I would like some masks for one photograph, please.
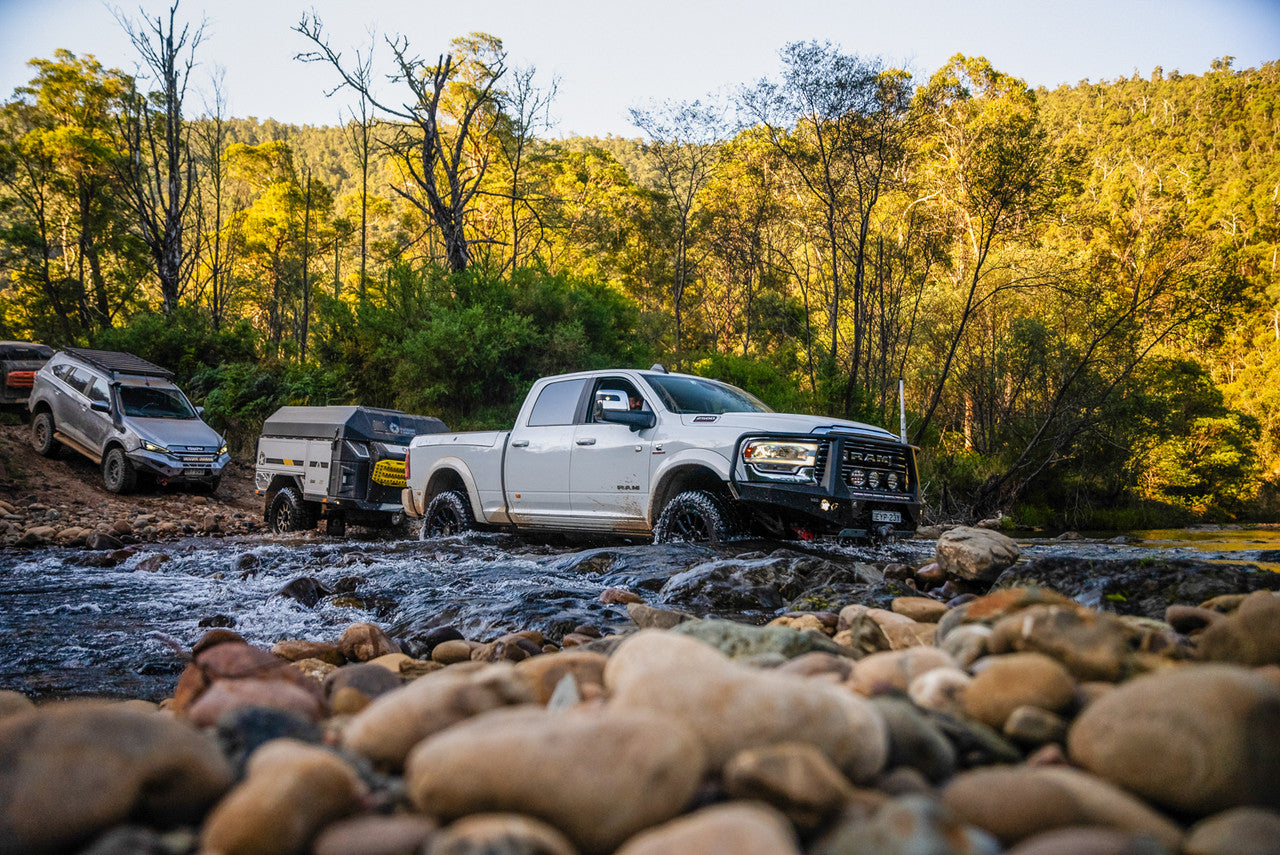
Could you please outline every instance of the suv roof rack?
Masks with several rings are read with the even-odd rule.
[[[64,351],[101,370],[108,372],[114,376],[121,374],[156,377],[172,380],[174,373],[130,353],[87,349],[75,347],[65,347]]]

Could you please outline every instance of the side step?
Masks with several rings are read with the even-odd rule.
[[[102,456],[98,453],[93,451],[81,443],[69,437],[65,434],[59,431],[55,431],[54,438],[59,442],[73,449],[91,460],[97,464],[101,464],[102,460]]]

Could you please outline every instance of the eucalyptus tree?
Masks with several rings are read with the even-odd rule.
[[[393,63],[390,78],[406,95],[398,105],[391,97],[376,92],[369,76],[361,73],[361,58],[354,65],[344,60],[341,53],[330,46],[319,17],[306,14],[293,29],[308,39],[315,49],[296,55],[302,61],[327,63],[337,71],[340,82],[333,92],[349,87],[389,119],[389,136],[384,144],[406,169],[411,187],[393,186],[394,191],[419,209],[441,234],[448,268],[462,273],[472,261],[472,244],[482,240],[468,237],[468,218],[490,165],[491,148],[487,143],[500,117],[497,85],[507,71],[507,54],[499,38],[479,33],[453,41],[454,53],[442,54],[434,65],[417,56],[404,36],[384,36]]]
[[[197,158],[190,144],[190,128],[183,112],[190,76],[196,64],[196,52],[204,38],[204,21],[193,29],[190,23],[177,24],[178,2],[174,2],[165,14],[150,18],[141,9],[145,23],[129,20],[119,9],[113,11],[142,61],[137,79],[150,81],[155,88],[145,93],[136,89],[128,95],[120,125],[127,155],[118,161],[120,178],[127,189],[138,235],[150,251],[153,269],[160,283],[162,310],[167,314],[175,309],[192,274],[198,252],[183,238],[197,188]]]

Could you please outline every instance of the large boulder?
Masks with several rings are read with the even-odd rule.
[[[936,554],[938,563],[947,575],[962,579],[988,583],[992,582],[1006,569],[1015,563],[1021,555],[1020,549],[1013,540],[1002,534],[986,529],[959,527],[944,533],[937,541]]]

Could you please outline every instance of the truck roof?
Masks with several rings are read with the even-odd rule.
[[[405,445],[416,435],[448,432],[448,428],[439,418],[409,414],[398,410],[349,405],[339,406],[286,406],[279,409],[263,422],[262,436],[374,441]]]
[[[174,376],[172,372],[130,353],[96,350],[74,347],[65,347],[63,351],[78,359],[113,376],[122,375],[130,375],[162,378],[166,380],[172,380]]]

